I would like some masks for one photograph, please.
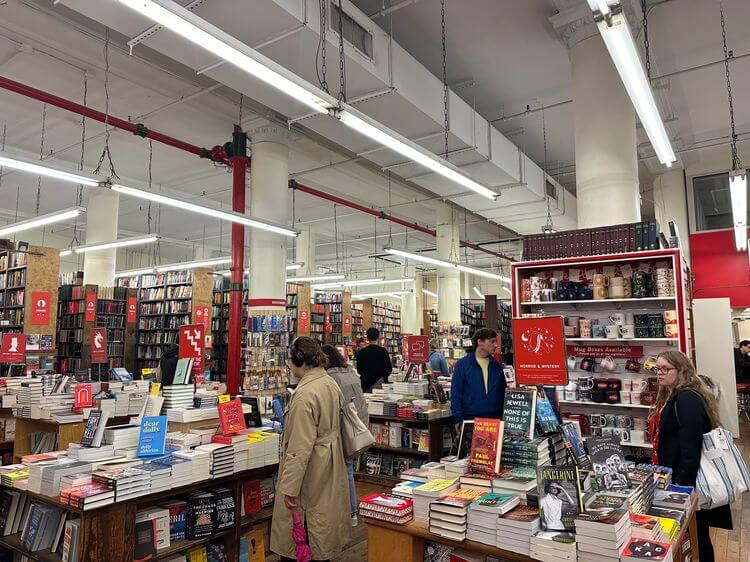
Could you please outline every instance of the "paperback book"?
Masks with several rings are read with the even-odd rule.
[[[578,467],[573,466],[547,466],[538,469],[539,506],[542,528],[548,531],[575,531],[575,519],[583,509]]]
[[[503,419],[505,423],[505,433],[509,435],[520,436],[528,439],[532,439],[534,434],[536,409],[536,400],[537,394],[535,390],[515,389],[507,389],[505,395],[503,413]]]
[[[593,436],[588,438],[587,443],[596,480],[599,489],[608,491],[617,490],[626,490],[630,484],[623,451],[618,437],[612,436],[605,436],[597,437]]]
[[[469,458],[469,472],[494,475],[500,472],[501,457],[504,434],[504,420],[489,418],[475,418]]]

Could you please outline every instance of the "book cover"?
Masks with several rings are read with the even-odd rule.
[[[639,538],[631,538],[626,544],[621,553],[621,557],[626,558],[643,559],[660,561],[667,559],[670,548],[670,544]]]
[[[217,405],[221,429],[221,433],[225,435],[235,433],[247,428],[242,408],[242,404],[239,399],[235,398],[234,400]]]
[[[539,510],[543,529],[550,531],[575,531],[575,525],[574,521],[583,509],[578,468],[574,466],[567,466],[551,467],[547,466],[538,468]]]
[[[150,562],[156,560],[156,522],[150,518],[142,521],[136,521],[135,526],[135,538],[133,562]]]
[[[372,453],[368,453],[366,457],[365,472],[369,475],[376,475],[380,474],[380,470],[382,461],[382,457],[380,454]]]
[[[247,553],[248,555],[247,562],[265,562],[265,532],[261,529],[255,529],[242,537],[247,540]]]
[[[99,446],[94,444],[94,442],[103,414],[102,410],[92,410],[89,414],[88,420],[81,439],[81,446],[88,447]]]
[[[505,395],[503,413],[503,419],[505,423],[505,433],[509,435],[525,437],[527,440],[533,438],[535,425],[536,401],[537,392],[535,390],[515,389],[507,389]]]
[[[565,422],[562,426],[562,435],[565,446],[571,461],[581,469],[588,470],[592,470],[591,462],[588,456],[581,436],[575,424]]]
[[[167,416],[155,416],[151,417],[143,417],[141,421],[137,453],[138,457],[158,456],[163,455],[165,451],[167,428]]]
[[[614,436],[588,437],[587,444],[597,484],[600,490],[623,490],[629,487],[629,480],[622,447],[618,437]]]
[[[170,540],[174,542],[184,540],[186,537],[186,515],[187,503],[179,500],[175,500],[162,504],[162,507],[169,511],[170,527]]]
[[[541,516],[539,509],[533,507],[520,505],[507,513],[502,515],[499,519],[524,523],[532,523]]]
[[[232,492],[226,488],[217,488],[212,491],[216,497],[217,510],[216,517],[216,530],[219,531],[233,527],[235,524],[235,502]]]
[[[178,360],[172,384],[175,385],[179,385],[188,384],[190,375],[192,368],[193,359],[189,358],[183,358]]]
[[[504,433],[504,424],[503,420],[487,418],[475,418],[469,458],[469,468],[471,472],[490,474],[497,474],[500,469],[501,456]]]
[[[543,435],[547,435],[556,432],[560,423],[554,408],[546,394],[544,392],[537,394],[536,411],[536,420],[538,431]]]
[[[478,510],[492,513],[501,514],[508,510],[508,506],[513,506],[519,502],[515,500],[519,497],[515,494],[499,493],[490,492],[485,494],[473,503],[472,508]]]
[[[252,515],[259,512],[261,509],[260,484],[260,480],[253,480],[249,481],[243,482],[243,515]]]
[[[186,539],[193,540],[213,535],[216,523],[216,513],[217,503],[216,498],[213,494],[205,492],[197,492],[189,495],[188,502],[186,532]]]

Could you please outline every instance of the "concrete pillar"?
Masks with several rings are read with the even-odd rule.
[[[93,187],[87,189],[88,196],[86,218],[86,245],[117,240],[119,207],[119,193],[105,187]],[[116,263],[116,249],[84,253],[84,284],[91,284],[109,287],[114,285],[114,278]]]
[[[579,229],[640,221],[640,206],[635,111],[600,35],[594,24],[592,13],[586,2],[566,0],[554,0],[560,12],[550,19],[568,48],[572,67],[577,211]]]
[[[413,290],[410,294],[403,295],[401,309],[401,333],[406,334],[419,335],[419,331],[421,312],[417,305],[418,300],[416,293],[416,283],[404,283],[402,289]],[[408,267],[404,267],[400,269],[396,269],[398,276],[406,278],[410,276],[410,272]]]
[[[252,216],[265,219],[280,224],[288,224],[290,216],[291,198],[288,182],[289,143],[290,135],[286,129],[272,125],[256,129],[250,133],[252,153],[250,192],[248,211]],[[285,311],[286,293],[286,266],[288,237],[256,229],[250,229],[250,275],[249,306],[257,309]]]
[[[680,245],[686,260],[690,263],[690,247],[687,198],[686,193],[685,175],[682,169],[674,169],[666,172],[655,177],[653,185],[653,196],[655,217],[659,224],[662,232],[670,239],[668,223],[673,220],[677,227],[680,240]]]
[[[456,268],[437,267],[438,287],[438,322],[442,324],[460,324],[460,273]],[[455,262],[459,261],[459,227],[455,211],[452,207],[446,204],[441,204],[437,211],[437,257],[441,259]]]
[[[314,275],[316,267],[315,250],[315,246],[316,236],[309,225],[301,229],[299,236],[295,239],[296,249],[295,261],[300,262],[304,264],[302,268],[298,270],[290,272],[291,276],[307,276]]]
[[[417,315],[416,324],[416,334],[420,334],[423,329],[429,336],[429,326],[425,327],[423,322],[425,306],[425,299],[426,295],[422,293],[424,275],[421,273],[416,273],[415,276],[414,291],[415,297],[416,317]]]

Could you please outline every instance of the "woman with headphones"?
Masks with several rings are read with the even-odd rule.
[[[342,404],[342,395],[336,383],[326,372],[327,358],[315,340],[302,336],[294,340],[290,348],[289,368],[293,377],[299,382],[288,404],[282,441],[282,456],[280,461],[271,531],[271,550],[281,556],[282,561],[296,561],[295,544],[292,538],[292,512],[298,510],[303,514],[314,561],[326,561],[336,555],[349,541],[351,530],[348,478],[340,435],[340,419]]]

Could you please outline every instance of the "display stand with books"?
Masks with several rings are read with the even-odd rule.
[[[324,292],[315,292],[312,313],[313,323],[316,327],[316,338],[323,343],[338,346],[350,345],[352,337],[352,306],[351,293],[347,291],[340,291],[333,290]],[[318,329],[322,323],[322,334]]]

